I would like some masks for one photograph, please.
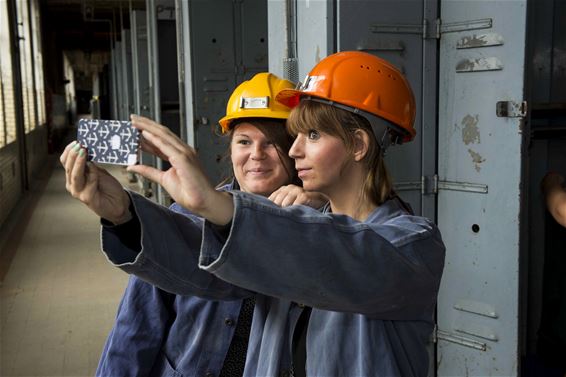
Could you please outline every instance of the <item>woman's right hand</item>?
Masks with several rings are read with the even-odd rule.
[[[269,199],[277,205],[281,207],[285,207],[295,205],[305,205],[317,209],[322,207],[328,202],[328,198],[321,193],[305,191],[302,187],[291,184],[290,185],[282,186],[270,195]]]
[[[130,200],[129,196],[118,181],[105,170],[91,163],[87,164],[86,157],[86,150],[75,141],[67,145],[59,160],[65,169],[66,183],[66,189],[73,197],[79,200],[100,217],[104,218],[116,224],[121,224],[126,222],[132,217],[129,210]]]

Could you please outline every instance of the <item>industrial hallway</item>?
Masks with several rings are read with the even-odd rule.
[[[118,303],[127,281],[127,275],[109,264],[99,249],[99,220],[65,191],[64,172],[58,161],[58,155],[48,155],[49,162],[37,188],[31,191],[31,198],[26,200],[29,216],[22,215],[24,224],[16,224],[8,236],[8,242],[0,243],[3,259],[0,270],[1,326],[0,376],[93,376],[106,336],[112,325]],[[124,185],[128,185],[126,173],[118,166],[109,169]],[[12,261],[6,269],[5,256],[13,253]]]

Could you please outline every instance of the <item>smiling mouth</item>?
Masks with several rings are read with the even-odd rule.
[[[267,174],[272,170],[260,169],[251,169],[247,171],[247,174],[256,175],[263,175]]]

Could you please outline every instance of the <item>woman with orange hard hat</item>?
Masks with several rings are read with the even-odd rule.
[[[144,247],[132,250],[127,270],[177,293],[235,297],[243,292],[254,292],[256,301],[244,375],[249,376],[423,376],[427,375],[429,363],[426,347],[434,327],[433,315],[444,262],[445,249],[438,229],[431,220],[413,215],[395,194],[383,160],[383,152],[391,145],[412,140],[414,136],[415,101],[409,83],[395,67],[383,59],[361,52],[340,52],[322,60],[311,70],[302,88],[282,90],[276,97],[279,102],[294,107],[287,124],[288,130],[296,137],[289,153],[306,190],[318,191],[328,196],[329,202],[321,212],[301,205],[281,208],[258,196],[238,191],[215,191],[199,166],[196,152],[163,127],[145,118],[133,117],[132,122],[159,153],[172,164],[166,173],[143,165],[128,168],[161,184],[182,205],[206,219],[200,251],[183,247],[183,235],[167,223],[149,227],[151,208],[136,207],[136,217],[148,231],[138,235]],[[127,255],[120,243],[103,237],[103,249],[111,259]],[[189,269],[185,260],[196,261]],[[230,284],[232,291],[221,284]]]

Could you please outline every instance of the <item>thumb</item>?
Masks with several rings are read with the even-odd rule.
[[[161,184],[161,178],[163,174],[163,171],[149,166],[143,165],[135,165],[127,167],[127,171],[139,174],[144,177],[156,183]]]

